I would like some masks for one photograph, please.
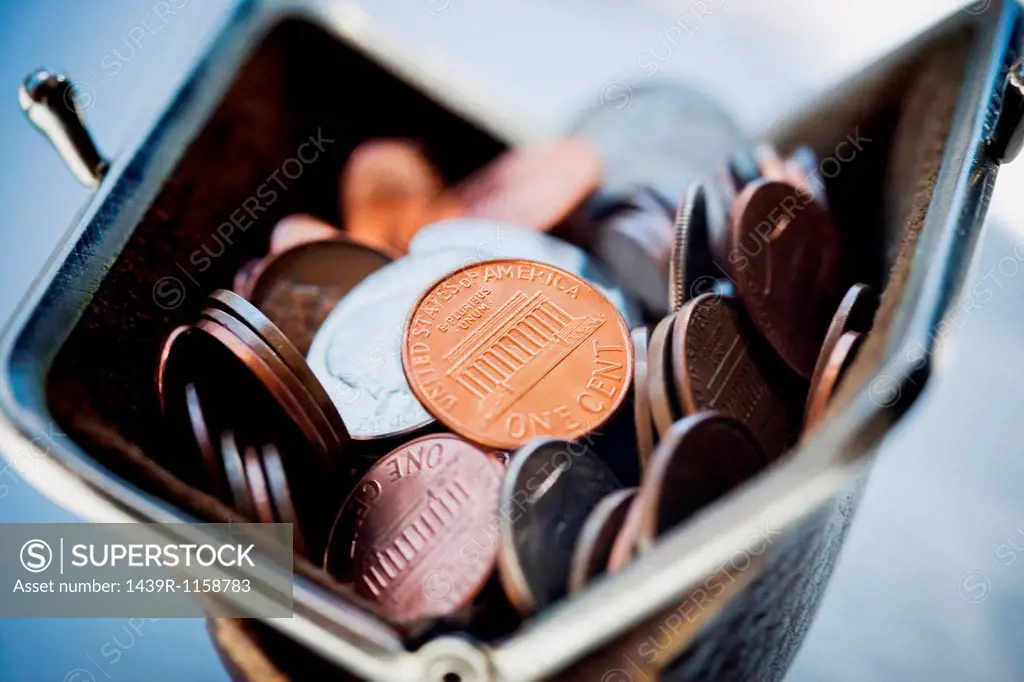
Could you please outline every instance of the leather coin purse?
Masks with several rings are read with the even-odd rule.
[[[999,165],[1017,154],[1021,145],[1024,84],[1021,13],[1017,3],[993,0],[983,13],[958,12],[765,135],[782,151],[809,144],[817,154],[840,238],[880,300],[875,322],[828,413],[792,450],[767,470],[672,531],[634,562],[523,623],[513,634],[485,643],[444,631],[399,632],[313,562],[296,556],[293,619],[210,621],[211,635],[237,679],[270,680],[311,678],[464,682],[563,679],[637,680],[670,639],[673,658],[660,666],[667,680],[781,680],[802,639],[830,575],[877,445],[926,390],[942,317],[953,308],[973,254]],[[104,160],[65,97],[68,81],[41,73],[24,84],[21,102],[95,192],[6,332],[0,347],[0,428],[6,457],[45,437],[48,454],[25,478],[85,520],[167,522],[239,520],[225,504],[179,479],[152,380],[161,342],[173,328],[198,315],[209,292],[230,287],[233,273],[264,250],[273,224],[294,212],[336,217],[337,172],[353,148],[371,137],[398,137],[423,141],[446,178],[464,178],[505,149],[532,141],[528,132],[486,108],[400,47],[380,40],[330,2],[240,2],[154,125],[119,156]],[[295,169],[281,165],[300,148],[319,159]]]

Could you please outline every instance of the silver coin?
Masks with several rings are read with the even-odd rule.
[[[308,363],[337,408],[353,439],[362,440],[390,437],[412,432],[433,422],[433,418],[413,395],[405,377],[401,360],[401,342],[407,318],[422,292],[445,274],[466,264],[480,260],[472,250],[450,249],[445,251],[411,254],[373,272],[342,298],[316,333],[307,356]]]
[[[559,267],[584,279],[606,296],[619,311],[631,329],[644,321],[636,304],[614,281],[600,265],[579,247],[545,233],[497,221],[473,218],[440,221],[424,227],[410,240],[409,253],[423,254],[454,249],[468,249],[479,261],[506,258],[531,260]]]
[[[629,83],[627,87],[628,97],[620,102],[601,102],[583,114],[570,131],[591,142],[603,157],[604,179],[592,206],[620,199],[638,185],[657,187],[678,204],[690,182],[711,176],[733,150],[743,147],[745,138],[738,124],[729,112],[703,92],[667,81]]]
[[[523,614],[529,614],[543,609],[567,594],[571,566],[577,539],[590,513],[605,496],[621,487],[613,473],[586,444],[543,438],[526,446],[515,453],[502,485],[501,506],[499,563],[501,583],[511,603]]]
[[[675,233],[669,267],[669,297],[672,312],[678,312],[686,302],[714,286],[718,272],[714,266],[710,243],[711,235],[706,189],[703,183],[696,182],[691,184],[676,216]]]

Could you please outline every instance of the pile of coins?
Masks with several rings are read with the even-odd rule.
[[[871,325],[876,302],[868,286],[846,282],[840,242],[822,186],[814,185],[814,152],[801,148],[785,158],[769,146],[733,153],[719,171],[669,192],[649,184],[628,185],[614,200],[589,205],[610,163],[582,136],[509,152],[451,188],[415,143],[388,139],[368,141],[353,152],[341,174],[339,197],[344,230],[303,214],[286,218],[273,229],[266,256],[241,268],[230,291],[214,291],[197,320],[170,333],[161,350],[157,380],[161,407],[174,437],[182,439],[180,476],[255,521],[293,523],[296,550],[375,605],[380,615],[399,627],[454,624],[476,634],[500,632],[635,559],[669,531],[769,466],[820,420]]]

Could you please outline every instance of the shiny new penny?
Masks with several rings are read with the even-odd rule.
[[[790,424],[784,401],[766,378],[755,358],[754,340],[747,337],[735,299],[711,294],[704,294],[687,303],[677,316],[672,343],[671,361],[677,398],[684,414],[690,415],[707,410],[717,410],[744,423],[754,434],[769,457],[773,459],[783,453],[788,445]]]
[[[594,578],[606,570],[613,543],[625,519],[628,510],[637,492],[636,488],[620,489],[609,494],[598,503],[587,518],[579,534],[570,565],[569,592],[576,592],[582,589]]]
[[[733,281],[749,314],[761,333],[792,369],[805,378],[811,377],[823,336],[835,303],[840,243],[828,213],[806,195],[787,183],[760,180],[749,185],[740,192],[732,207],[730,218],[730,244],[728,258]]]
[[[614,304],[631,328],[641,324],[643,320],[637,305],[615,281],[604,267],[582,249],[573,244],[545,233],[492,220],[467,218],[440,221],[427,226],[418,232],[409,246],[410,252],[417,255],[460,249],[472,251],[477,261],[501,259],[517,259],[537,261],[555,266],[582,278],[595,287]]]
[[[706,411],[679,420],[661,440],[646,472],[638,502],[642,511],[635,542],[640,550],[650,549],[657,538],[744,482],[752,478],[766,466],[768,461],[754,435],[740,422],[719,412]]]
[[[450,273],[425,292],[414,308],[402,342],[402,363],[410,387],[429,412],[458,434],[493,448],[514,448],[542,435],[571,439],[598,429],[618,410],[630,390],[634,360],[629,330],[613,305],[585,281],[563,270],[535,262],[519,260],[500,260],[470,265]]]
[[[849,331],[865,333],[870,330],[878,303],[877,297],[867,284],[855,284],[845,294],[832,318],[821,346],[811,379],[809,396],[814,395],[814,387],[820,384],[825,367],[832,352],[842,335]]]
[[[272,523],[276,521],[268,487],[262,466],[260,451],[254,446],[249,445],[244,449],[243,460],[246,479],[255,512],[255,520],[261,523]]]
[[[342,234],[339,229],[313,216],[305,214],[296,214],[287,216],[279,221],[271,231],[268,251],[270,255],[276,255],[297,246],[311,242],[335,238]]]
[[[805,415],[804,425],[806,429],[812,426],[820,420],[825,413],[831,400],[847,371],[854,361],[860,348],[864,335],[851,331],[843,334],[832,348],[824,364],[823,369],[816,382],[811,384]]]
[[[467,216],[498,220],[530,228],[547,231],[562,222],[599,184],[602,170],[600,156],[586,141],[578,138],[569,138],[547,144],[510,150],[448,191],[464,209]]]
[[[653,450],[655,441],[649,392],[648,361],[648,332],[646,327],[638,327],[631,332],[635,360],[633,382],[634,422],[637,440],[637,451],[642,471],[646,466]]]
[[[427,221],[425,217],[443,189],[443,179],[416,144],[405,140],[391,139],[379,139],[365,142],[352,152],[342,173],[340,196],[344,228],[349,234],[365,243],[401,249],[416,230]]]
[[[671,385],[671,342],[675,320],[675,316],[671,315],[662,319],[655,327],[650,339],[647,370],[648,382],[648,396],[650,401],[651,415],[654,425],[659,436],[668,431],[676,420],[682,416]]]
[[[711,287],[719,273],[713,263],[710,238],[709,209],[705,185],[699,181],[691,184],[676,216],[672,249],[669,261],[669,291],[670,311],[676,312],[690,299],[705,291],[704,287]]]
[[[440,434],[416,439],[380,459],[363,477],[343,507],[332,530],[325,561],[328,572],[352,581],[358,593],[379,606],[383,616],[393,623],[403,624],[422,619],[452,616],[471,603],[494,571],[498,546],[495,527],[503,468],[483,450],[451,434]]]
[[[249,285],[249,300],[280,328],[301,354],[305,354],[319,328],[341,298],[369,275],[392,261],[394,254],[360,243],[344,235],[326,240],[322,239],[297,245],[265,260],[252,276]]]
[[[279,451],[275,445],[267,443],[262,449],[262,463],[269,494],[276,517],[280,523],[292,525],[293,533],[293,546],[302,556],[307,554],[306,546],[297,515],[292,499],[287,477]]]
[[[245,299],[227,290],[215,290],[206,301],[212,307],[222,310],[243,323],[274,351],[300,383],[304,390],[316,404],[319,412],[323,414],[333,434],[335,444],[340,445],[349,439],[348,429],[345,424],[324,387],[299,351],[277,327],[258,309]]]
[[[527,615],[543,609],[567,594],[570,569],[577,538],[592,510],[608,495],[621,487],[614,475],[595,453],[584,444],[551,439],[539,439],[515,453],[502,485],[501,498],[499,572],[501,583],[511,603],[520,613]]]
[[[244,461],[233,431],[223,431],[220,437],[220,450],[227,481],[230,489],[233,506],[242,516],[248,519],[256,519],[255,505],[247,481]]]

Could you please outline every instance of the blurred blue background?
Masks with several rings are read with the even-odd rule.
[[[936,380],[914,413],[887,439],[821,612],[788,678],[794,682],[886,680],[1023,681],[1024,563],[1014,563],[1024,544],[1024,510],[1018,488],[1024,476],[1017,426],[1021,416],[1024,278],[1012,267],[1024,238],[1019,202],[1024,176],[1019,163],[1003,169],[972,281],[989,281],[995,294],[985,305],[960,318],[943,341]],[[512,4],[471,0],[376,0],[363,6],[369,18],[409,49],[426,54],[437,67],[480,84],[495,96],[490,103],[549,133],[559,130],[609,82],[656,74],[702,86],[733,109],[748,129],[755,133],[834,80],[870,62],[946,14],[964,10],[956,0],[889,2],[882,0],[718,0],[712,13],[694,11],[703,0],[520,0]],[[89,125],[105,155],[117,156],[133,130],[150,123],[228,7],[228,0],[172,0],[176,14],[159,18],[154,0],[11,0],[0,5],[0,95],[0,156],[8,165],[0,173],[0,203],[7,212],[0,226],[0,320],[8,316],[88,197],[45,141],[28,125],[16,103],[16,87],[29,71],[42,65],[68,72],[80,87]],[[200,621],[0,620],[0,682],[131,680],[227,680]],[[69,514],[22,482],[10,468],[0,471],[0,522],[72,520]],[[679,25],[688,27],[681,40],[665,41]]]

